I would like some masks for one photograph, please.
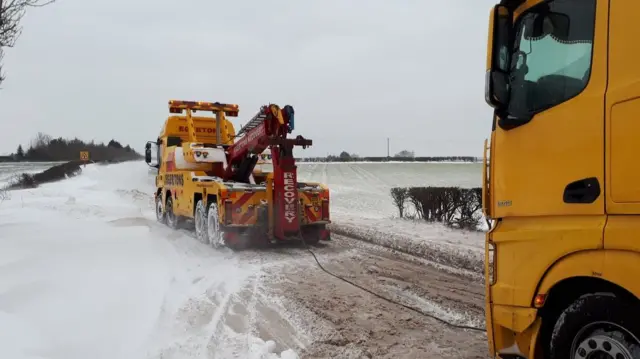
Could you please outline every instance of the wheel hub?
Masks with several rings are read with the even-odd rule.
[[[156,203],[156,217],[159,221],[160,220],[163,218],[163,210],[161,200],[157,200]]]
[[[602,329],[595,330],[591,335],[584,337],[580,342],[574,342],[573,359],[632,359],[637,358],[638,353],[640,353],[640,344],[635,337],[622,328],[609,322],[608,324],[615,327],[613,331],[606,331]]]

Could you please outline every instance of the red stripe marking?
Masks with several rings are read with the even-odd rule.
[[[175,152],[172,152],[168,154],[166,162],[166,170],[167,172],[171,171],[175,171],[176,168],[175,163]]]
[[[252,208],[243,214],[243,216],[239,219],[240,224],[246,224],[253,216],[255,212],[255,208]]]
[[[244,193],[238,200],[233,203],[233,206],[234,210],[243,206],[254,194],[255,193]]]
[[[305,206],[305,212],[306,216],[310,219],[310,222],[314,222],[317,221],[317,218],[311,208],[312,207],[309,207]]]

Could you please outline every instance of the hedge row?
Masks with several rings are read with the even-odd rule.
[[[0,199],[7,198],[7,190],[21,189],[38,187],[41,184],[57,181],[76,176],[82,172],[82,168],[86,163],[83,161],[75,160],[53,166],[39,173],[33,174],[23,173],[17,174],[9,181],[8,185],[0,189],[1,192]],[[113,159],[96,162],[97,161],[89,161],[99,165],[107,165],[130,161],[125,159]]]
[[[8,189],[34,188],[41,184],[45,183],[58,181],[67,178],[75,176],[82,172],[82,161],[71,161],[53,166],[39,173],[33,174],[23,173],[16,176],[9,184]]]
[[[439,222],[455,228],[476,230],[483,217],[481,213],[482,203],[482,188],[441,187],[397,187],[391,189],[391,195],[401,218],[411,217],[423,219],[428,222]]]

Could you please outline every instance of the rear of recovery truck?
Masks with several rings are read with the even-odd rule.
[[[285,137],[293,128],[293,108],[286,106],[283,110],[274,104],[265,106],[236,134],[233,124],[225,117],[237,117],[239,110],[237,105],[187,101],[169,101],[169,109],[174,115],[168,117],[156,141],[146,144],[146,163],[157,169],[155,199],[157,220],[173,228],[193,226],[198,239],[216,247],[224,245],[236,249],[282,241],[301,240],[310,245],[329,238],[329,190],[324,184],[312,182],[299,182],[292,150],[294,146],[309,146],[312,142],[299,136],[293,140]],[[263,153],[269,149],[272,171],[265,171]],[[194,116],[194,112],[212,112],[216,117]],[[255,169],[261,159],[261,167]]]

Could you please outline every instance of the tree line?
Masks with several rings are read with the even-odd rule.
[[[139,159],[143,157],[128,145],[124,146],[119,142],[113,139],[106,144],[92,141],[88,143],[76,138],[72,139],[54,138],[48,135],[39,132],[26,150],[20,144],[15,153],[0,159],[0,161],[30,161],[37,162],[60,161],[69,161],[80,160],[80,153],[85,151],[89,153],[89,160],[97,162],[107,161],[108,162],[115,162]]]
[[[338,155],[331,155],[324,157],[306,157],[296,158],[297,161],[312,162],[351,162],[356,161],[379,162],[395,161],[406,162],[477,162],[481,159],[471,156],[415,156],[413,151],[405,150],[399,152],[392,157],[383,156],[381,157],[362,157],[356,154],[343,151]]]

